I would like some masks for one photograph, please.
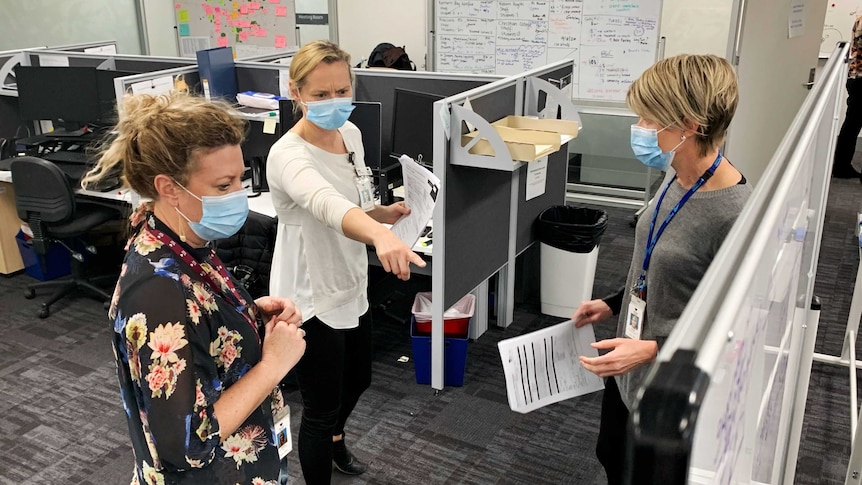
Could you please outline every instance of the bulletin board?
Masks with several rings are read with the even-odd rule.
[[[574,99],[623,101],[630,84],[656,60],[662,0],[555,0],[533,1],[461,0],[435,0],[435,70],[446,72],[467,72],[512,75],[563,59],[575,59],[575,70],[571,81]]]
[[[175,17],[181,55],[185,57],[195,57],[195,51],[211,48],[229,46],[234,49],[234,56],[238,59],[289,49],[296,46],[296,12],[294,0],[175,0]]]
[[[837,43],[843,41],[850,41],[852,36],[852,28],[857,14],[862,14],[862,0],[832,0],[827,5],[821,44],[820,53],[820,58],[828,58],[834,49]]]

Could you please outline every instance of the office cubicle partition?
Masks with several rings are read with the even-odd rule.
[[[39,50],[26,50],[23,64],[32,66],[49,65],[58,65],[92,67],[122,71],[141,73],[155,71],[197,64],[194,59],[175,57],[161,57],[138,55],[126,55],[103,53],[72,52],[57,50],[41,49]]]
[[[832,161],[846,73],[847,43],[841,43],[831,56],[821,76],[806,99],[743,210],[658,355],[633,412],[634,450],[633,465],[638,481],[669,484],[706,483],[793,483],[817,330],[819,309],[812,308]],[[852,454],[846,483],[858,483],[862,455],[857,422],[856,387],[855,335],[848,331],[849,360],[836,357],[825,361],[850,366]]]
[[[251,56],[243,57],[237,57],[235,61],[239,62],[275,63],[289,64],[289,60],[293,57],[298,50],[297,46],[288,49]]]
[[[534,115],[556,119],[559,113],[566,119],[577,119],[577,113],[570,100],[547,81],[570,77],[574,69],[573,61],[565,60],[509,77],[451,96],[435,103],[434,136],[434,172],[442,184],[434,214],[434,263],[432,279],[432,292],[443,297],[432,300],[432,388],[443,389],[443,312],[465,294],[478,288],[480,296],[486,295],[488,278],[499,272],[497,292],[497,325],[506,326],[512,322],[514,306],[514,267],[517,254],[527,249],[535,240],[532,226],[538,213],[545,208],[565,203],[565,176],[567,154],[564,148],[548,156],[545,192],[530,201],[526,201],[526,163],[513,161],[506,146],[489,123],[510,115]],[[495,155],[474,155],[460,141],[468,122],[494,147]],[[471,110],[462,107],[469,98]]]

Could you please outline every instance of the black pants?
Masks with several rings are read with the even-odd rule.
[[[862,128],[862,78],[847,79],[846,86],[848,93],[846,116],[837,138],[834,159],[833,170],[833,174],[847,173],[853,169],[851,164],[855,151],[857,138]]]
[[[310,485],[330,484],[332,469],[332,437],[343,433],[345,424],[362,393],[369,387],[371,380],[372,344],[372,321],[369,311],[360,318],[359,328],[344,330],[335,330],[316,318],[309,319],[301,326],[306,332],[307,349],[296,368],[298,382],[303,404],[302,418],[298,442],[299,458],[306,483]]]
[[[611,377],[605,380],[605,389],[603,394],[599,435],[596,450],[596,455],[606,472],[609,485],[622,485],[624,468],[628,466],[626,462],[626,451],[628,438],[628,430],[629,412],[621,397],[615,378]]]

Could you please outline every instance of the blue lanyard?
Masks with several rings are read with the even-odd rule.
[[[645,298],[646,292],[646,287],[645,276],[648,270],[653,252],[659,239],[671,221],[677,213],[697,190],[709,179],[713,176],[722,159],[722,154],[719,152],[714,162],[703,174],[697,181],[684,195],[671,210],[653,238],[654,231],[658,213],[666,193],[677,177],[676,174],[664,188],[657,202],[650,225],[645,253],[642,268],[642,272],[636,284],[636,292],[641,298]]]

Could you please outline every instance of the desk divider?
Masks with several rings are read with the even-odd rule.
[[[512,322],[514,306],[514,270],[516,256],[535,241],[532,224],[539,212],[548,206],[565,203],[567,151],[564,147],[549,157],[545,194],[525,202],[527,163],[512,161],[505,144],[490,123],[509,115],[540,115],[555,119],[559,110],[565,119],[576,119],[577,111],[566,96],[547,81],[563,79],[574,72],[573,60],[564,60],[515,76],[507,77],[436,102],[434,112],[443,114],[434,118],[434,171],[442,186],[434,213],[434,259],[432,289],[434,294],[443,296],[432,301],[431,386],[438,390],[443,388],[443,311],[472,289],[484,289],[488,279],[498,272],[497,305],[497,325],[506,326]],[[461,144],[463,125],[468,120],[495,149],[495,156],[472,155]],[[461,106],[469,98],[472,112]],[[539,101],[545,101],[545,108],[539,111]],[[529,81],[534,77],[546,82]]]

